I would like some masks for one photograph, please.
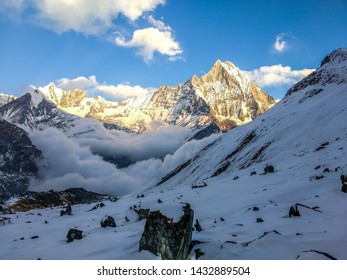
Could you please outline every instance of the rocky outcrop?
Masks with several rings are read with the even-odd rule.
[[[148,216],[142,236],[140,240],[139,251],[146,250],[156,255],[160,255],[163,260],[186,260],[189,252],[189,246],[191,242],[194,211],[190,207],[186,207],[183,215],[178,222],[174,222],[159,211],[150,212]]]
[[[25,131],[1,119],[0,120],[0,197],[0,201],[14,194],[26,191],[27,187],[28,187],[30,178],[37,175],[38,169],[36,165],[35,160],[41,157],[41,153],[33,144]]]

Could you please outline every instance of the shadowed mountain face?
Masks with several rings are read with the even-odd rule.
[[[27,133],[23,130],[1,119],[0,120],[0,196],[0,200],[13,194],[20,192],[25,191],[29,183],[30,177],[36,175],[38,171],[35,160],[41,156],[41,152],[31,143]]]

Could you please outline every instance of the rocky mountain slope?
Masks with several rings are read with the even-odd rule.
[[[273,98],[268,95],[256,86],[247,75],[230,62],[222,62],[218,60],[209,72],[200,78],[194,76],[184,83],[176,86],[163,86],[148,96],[126,100],[122,102],[109,102],[100,97],[88,98],[82,90],[63,91],[52,84],[38,89],[59,108],[65,111],[83,117],[88,116],[108,123],[112,123],[127,127],[135,131],[140,132],[156,128],[161,124],[171,124],[193,128],[201,128],[215,123],[221,130],[225,131],[250,121],[266,111],[275,103]]]
[[[32,144],[27,133],[23,130],[1,119],[0,120],[0,197],[0,201],[14,194],[25,191],[28,187],[30,178],[37,175],[38,169],[36,165],[35,160],[41,156],[41,152]]]
[[[221,136],[165,177],[157,184],[122,197],[115,202],[105,202],[105,207],[90,211],[91,205],[73,205],[73,216],[59,217],[60,208],[32,210],[28,213],[17,213],[18,217],[7,215],[11,222],[0,228],[0,240],[2,247],[0,258],[16,259],[157,259],[161,256],[139,248],[145,229],[149,227],[145,219],[141,219],[139,214],[149,209],[152,216],[158,217],[171,229],[179,225],[184,214],[192,209],[194,213],[194,228],[187,259],[347,259],[346,215],[346,193],[341,191],[341,175],[347,172],[346,150],[347,146],[346,104],[347,82],[347,49],[339,49],[327,56],[319,69],[292,87],[283,99],[272,108],[252,122],[236,128]],[[68,228],[80,229],[82,239],[64,243]],[[110,216],[114,218],[116,227],[101,227],[99,222]],[[16,201],[7,201],[7,208]],[[162,219],[161,213],[172,219]]]

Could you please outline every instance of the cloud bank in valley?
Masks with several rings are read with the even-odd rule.
[[[105,129],[101,124],[94,120],[82,119],[80,123],[68,133],[64,133],[54,128],[49,128],[43,131],[36,131],[31,134],[32,142],[43,152],[43,159],[38,162],[39,170],[39,176],[31,182],[29,189],[34,191],[61,190],[73,187],[82,187],[88,190],[118,196],[124,195],[133,192],[140,192],[143,188],[152,186],[173,169],[190,158],[196,153],[216,138],[218,136],[212,136],[203,140],[186,142],[186,138],[192,133],[188,129],[177,127],[170,127],[138,135],[132,135],[118,131]],[[120,169],[113,164],[103,160],[103,156],[112,156],[116,157],[123,156],[128,158],[135,163],[126,168]]]

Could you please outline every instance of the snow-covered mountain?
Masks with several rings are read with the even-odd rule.
[[[72,126],[72,123],[79,118],[78,117],[64,112],[56,108],[54,104],[48,100],[38,91],[34,91],[34,92],[26,94],[0,107],[0,117],[5,120],[13,124],[14,124],[28,132],[34,129],[40,130],[49,127],[56,127],[64,130]]]
[[[0,93],[0,107],[16,99],[16,96],[4,94]]]
[[[193,128],[199,128],[214,124],[224,131],[252,120],[270,108],[275,103],[274,99],[261,90],[250,80],[249,76],[230,62],[222,62],[218,60],[208,73],[199,78],[195,75],[185,83],[174,86],[162,86],[152,94],[119,102],[110,102],[101,97],[88,98],[85,92],[80,90],[64,91],[58,88],[53,83],[39,89],[46,97],[55,103],[57,107],[67,112],[83,117],[87,116],[108,123],[118,124],[139,132],[156,128],[161,124],[170,124]]]
[[[189,259],[347,259],[347,243],[345,214],[347,210],[346,193],[341,191],[341,175],[347,173],[346,151],[347,147],[347,108],[347,49],[338,49],[324,59],[321,67],[291,88],[283,99],[269,110],[250,123],[238,127],[221,136],[163,178],[155,185],[122,197],[115,202],[105,201],[102,208],[97,205],[91,211],[91,205],[76,205],[72,207],[73,215],[60,217],[60,208],[33,210],[27,213],[6,214],[12,223],[0,227],[0,240],[2,247],[0,259],[152,259],[161,258],[146,251],[139,252],[139,245],[146,221],[140,220],[136,212],[142,209],[159,210],[176,221],[183,215],[182,206],[188,203],[194,211],[194,228]],[[82,238],[71,243],[64,242],[69,227],[83,231]],[[100,228],[100,221],[111,215],[117,224],[116,228]],[[297,207],[300,215],[294,217],[288,213]],[[8,202],[4,207],[15,204],[18,198]]]

